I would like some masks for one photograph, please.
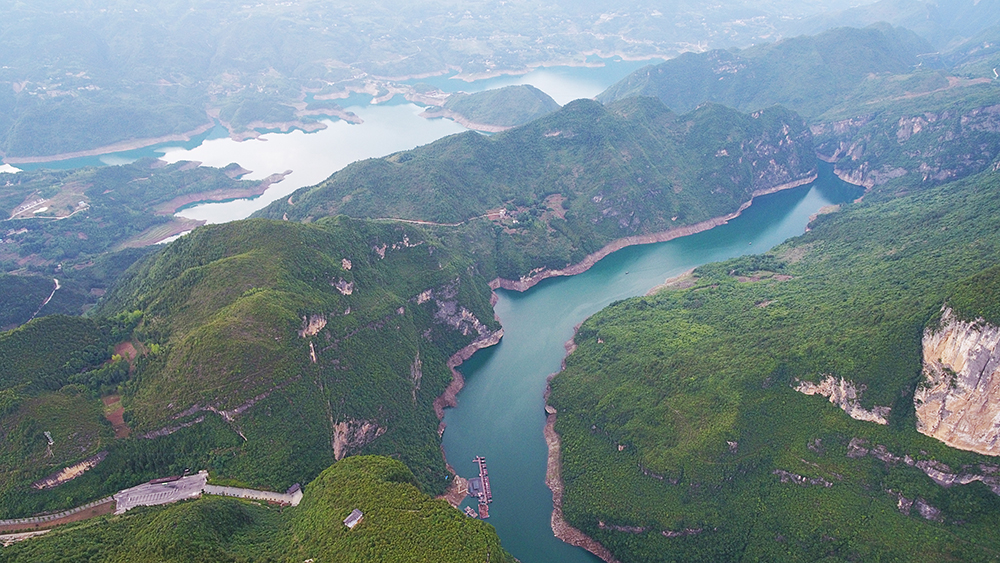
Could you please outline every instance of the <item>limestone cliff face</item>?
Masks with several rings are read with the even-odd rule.
[[[986,169],[1000,153],[1000,104],[961,111],[950,109],[912,114],[903,109],[863,115],[845,120],[812,124],[811,128],[818,158],[834,164],[835,174],[845,181],[870,188],[908,174],[924,183],[935,184],[961,178]]]
[[[887,419],[892,408],[885,406],[875,406],[870,410],[863,408],[860,403],[860,398],[865,388],[863,385],[859,387],[849,380],[829,375],[819,383],[799,381],[795,390],[807,395],[820,395],[828,397],[829,401],[844,410],[848,415],[857,420],[873,422],[883,425],[889,424]]]
[[[370,421],[349,419],[333,425],[332,442],[335,460],[340,460],[348,454],[370,443],[380,436],[385,432],[385,428]]]
[[[1000,328],[980,322],[968,322],[958,319],[950,308],[945,308],[939,326],[926,329],[923,338],[923,381],[914,395],[918,431],[942,441],[952,447],[988,455],[1000,455]]]

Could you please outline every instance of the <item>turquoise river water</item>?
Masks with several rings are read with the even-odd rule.
[[[505,548],[524,563],[566,563],[599,561],[588,553],[554,538],[550,525],[553,498],[545,483],[547,450],[543,435],[545,379],[558,370],[575,326],[613,301],[643,294],[668,278],[704,263],[766,250],[803,232],[810,216],[825,205],[849,201],[861,194],[859,189],[841,182],[825,167],[814,184],[759,198],[739,218],[709,231],[663,243],[631,247],[615,252],[579,276],[546,280],[525,293],[501,291],[495,309],[506,331],[501,344],[476,354],[460,368],[468,381],[456,407],[445,412],[444,448],[448,459],[461,476],[476,476],[475,455],[487,457],[494,496],[489,522],[496,527]],[[24,168],[113,165],[152,155],[173,162],[187,159],[219,167],[235,162],[253,171],[246,179],[261,179],[272,173],[291,170],[293,174],[258,198],[202,204],[180,211],[177,215],[217,223],[240,219],[303,186],[315,184],[351,162],[425,144],[465,128],[450,121],[421,119],[419,106],[398,101],[372,106],[369,96],[356,95],[342,102],[366,121],[361,126],[331,120],[326,130],[315,133],[266,133],[259,141],[233,142],[220,127],[186,143],[167,143],[134,151],[30,166]],[[551,94],[560,104],[579,97],[591,97],[645,63],[609,59],[604,67],[569,67],[541,68],[520,76],[495,78],[467,83],[446,76],[420,80],[450,91],[475,91],[512,84],[531,84]]]
[[[486,456],[493,493],[489,522],[497,529],[504,547],[524,563],[592,563],[600,559],[555,538],[550,527],[552,496],[545,483],[548,451],[543,435],[545,420],[543,396],[548,376],[558,371],[565,353],[564,345],[572,336],[574,327],[615,300],[642,295],[665,280],[701,264],[764,251],[804,232],[810,216],[823,206],[850,201],[859,196],[862,190],[838,180],[826,166],[813,184],[758,198],[740,217],[711,230],[663,243],[629,247],[612,254],[578,276],[547,279],[524,293],[499,290],[495,309],[506,331],[499,345],[478,352],[460,368],[467,384],[458,396],[458,407],[445,412],[444,448],[448,460],[460,475],[470,477],[479,474],[473,458],[478,455]]]

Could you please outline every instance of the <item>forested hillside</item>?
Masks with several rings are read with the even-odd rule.
[[[493,527],[479,520],[468,518],[445,503],[421,493],[411,472],[399,461],[383,457],[356,456],[330,467],[304,488],[306,494],[300,507],[284,509],[222,497],[205,497],[168,506],[134,509],[121,516],[112,516],[67,529],[61,529],[31,541],[0,549],[0,562],[88,562],[92,563],[141,561],[186,563],[191,561],[296,562],[312,559],[316,561],[429,562],[514,561],[502,548]],[[365,519],[354,529],[347,529],[341,522],[355,509],[361,509]]]
[[[558,408],[556,427],[563,441],[564,511],[569,521],[611,549],[621,561],[736,560],[749,557],[770,560],[993,560],[1000,548],[992,528],[1000,512],[994,458],[953,449],[917,431],[913,397],[921,377],[921,337],[949,302],[969,318],[983,315],[995,320],[996,271],[1000,202],[997,172],[986,172],[964,180],[898,197],[892,183],[839,213],[818,217],[810,232],[765,254],[697,268],[691,279],[651,296],[619,302],[585,322],[574,339],[578,346],[552,384],[551,404]],[[833,406],[823,397],[807,396],[831,385],[842,389]]]
[[[605,103],[639,95],[656,97],[673,110],[680,113],[689,111],[705,102],[718,103],[744,111],[755,111],[778,103],[811,119],[842,102],[871,75],[909,73],[920,61],[918,55],[933,52],[932,46],[911,31],[882,24],[864,28],[838,28],[812,36],[802,36],[740,50],[715,50],[702,53],[687,53],[658,65],[640,69],[602,93],[597,99]]]
[[[202,228],[136,265],[104,299],[93,320],[46,316],[2,337],[0,345],[10,348],[3,361],[12,364],[0,380],[5,405],[3,425],[7,454],[0,468],[3,515],[14,516],[92,499],[143,480],[196,467],[208,467],[226,479],[277,490],[311,479],[334,461],[355,453],[381,453],[399,458],[411,468],[423,490],[440,493],[447,477],[440,451],[435,402],[451,381],[447,358],[469,343],[495,342],[501,333],[490,308],[488,282],[455,240],[444,240],[418,227],[357,221],[342,217],[307,225],[258,220]],[[55,489],[32,490],[29,484],[101,450],[108,454],[95,468]],[[113,441],[97,397],[120,393],[130,437]],[[52,401],[78,405],[65,412],[71,419],[46,419]],[[65,454],[52,458],[42,431],[50,431]],[[86,441],[73,450],[66,439]]]
[[[778,106],[748,115],[712,104],[680,117],[652,98],[634,98],[606,106],[587,100],[576,100],[558,111],[523,126],[488,138],[473,132],[452,136],[413,150],[353,164],[317,186],[303,190],[258,212],[257,216],[304,221],[340,213],[358,217],[387,217],[452,224],[483,218],[493,221],[498,274],[514,280],[536,268],[564,268],[612,241],[626,236],[652,234],[734,213],[756,194],[806,181],[815,174],[815,160],[809,131],[799,116]]]

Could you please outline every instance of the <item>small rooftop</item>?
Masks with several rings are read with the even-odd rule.
[[[343,521],[344,525],[351,529],[353,529],[356,525],[362,521],[363,517],[363,513],[358,509],[354,509],[348,517]]]

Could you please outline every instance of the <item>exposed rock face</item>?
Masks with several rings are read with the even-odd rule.
[[[335,282],[330,282],[341,294],[346,295],[351,295],[354,290],[354,282],[345,280],[340,278]]]
[[[332,443],[335,459],[339,461],[351,451],[356,450],[370,443],[383,434],[386,429],[370,421],[358,420],[349,420],[333,424],[333,432]]]
[[[873,422],[883,425],[889,424],[887,419],[892,408],[885,406],[874,406],[871,411],[862,407],[859,400],[865,388],[863,384],[859,389],[850,381],[843,378],[838,379],[831,375],[829,375],[818,384],[806,381],[799,381],[795,388],[798,392],[808,395],[814,395],[818,394],[829,398],[830,402],[838,406],[854,419],[859,420]]]
[[[939,326],[926,329],[923,338],[923,381],[914,395],[918,432],[938,439],[953,447],[988,455],[1000,455],[1000,328],[980,322],[966,322],[958,319],[950,308],[945,308]]]
[[[430,292],[425,291],[416,297],[418,305],[432,298],[436,301],[437,310],[434,315],[434,321],[449,325],[464,336],[477,335],[477,339],[488,337],[491,333],[490,329],[479,320],[471,311],[460,305],[457,299],[459,279]]]
[[[41,490],[52,488],[76,478],[96,466],[107,457],[108,451],[103,451],[95,455],[86,459],[81,462],[57,472],[44,479],[37,481],[31,485],[33,488]]]
[[[411,391],[414,403],[416,403],[416,393],[420,388],[422,377],[422,363],[418,350],[414,361],[411,365],[410,372],[410,377],[413,387]]]
[[[835,165],[835,174],[845,181],[870,188],[905,175],[919,176],[921,182],[935,184],[960,178],[985,169],[1000,153],[997,135],[1000,131],[1000,104],[961,111],[947,110],[914,114],[887,113],[864,115],[845,120],[811,125],[817,157]]]
[[[883,445],[875,444],[870,446],[866,440],[855,437],[849,443],[846,454],[848,458],[857,459],[870,455],[886,463],[887,468],[901,463],[917,468],[924,472],[929,478],[942,487],[948,488],[955,484],[964,485],[977,481],[981,482],[985,485],[995,494],[1000,495],[1000,466],[981,464],[977,467],[971,466],[964,466],[958,471],[943,463],[932,459],[916,459],[908,454],[900,456],[891,452]]]
[[[821,477],[813,478],[807,477],[784,470],[777,469],[772,472],[772,474],[777,475],[782,483],[793,483],[802,486],[818,485],[827,488],[833,487],[833,483]]]
[[[298,332],[299,336],[304,338],[317,335],[327,324],[326,316],[322,314],[314,314],[316,315],[303,316],[303,328]]]

